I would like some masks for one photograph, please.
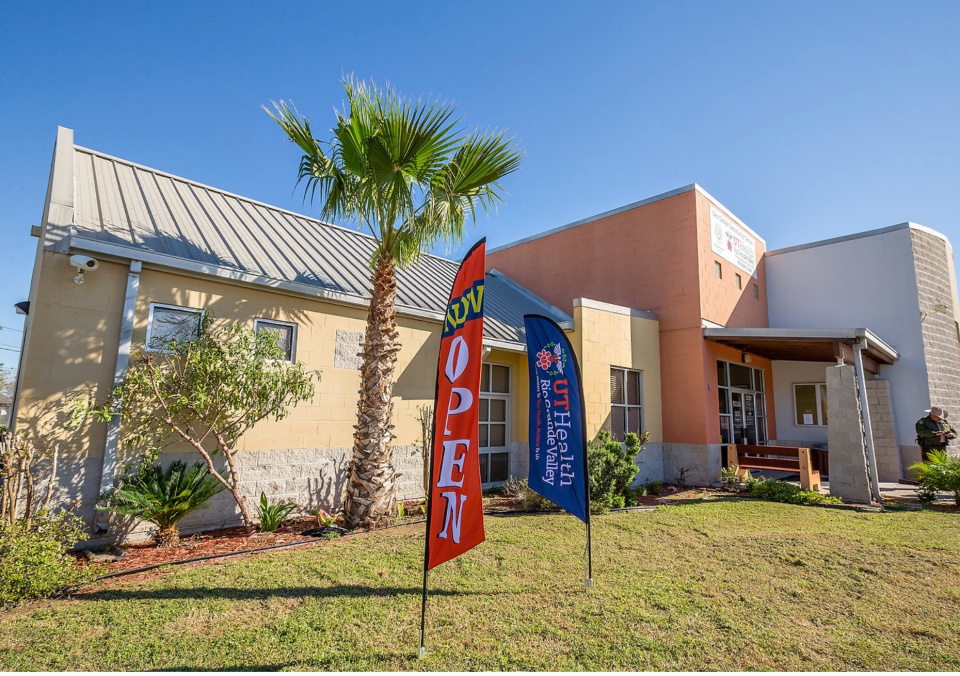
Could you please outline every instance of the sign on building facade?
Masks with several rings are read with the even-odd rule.
[[[757,267],[755,241],[753,237],[745,230],[728,217],[711,205],[710,210],[711,234],[712,251],[716,254],[746,271],[750,272],[753,277],[757,277]]]

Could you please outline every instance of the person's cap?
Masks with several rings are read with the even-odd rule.
[[[945,417],[945,411],[941,408],[933,405],[929,411],[929,415],[930,415],[942,418]]]

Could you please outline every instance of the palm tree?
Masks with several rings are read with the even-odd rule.
[[[298,180],[305,182],[305,193],[322,201],[322,219],[353,223],[370,231],[377,245],[371,261],[370,302],[362,354],[360,396],[352,462],[344,507],[347,523],[352,527],[375,527],[392,514],[396,490],[392,451],[392,398],[396,357],[400,347],[395,317],[396,271],[417,261],[422,252],[439,241],[460,242],[468,220],[475,220],[478,206],[485,212],[502,201],[500,179],[519,168],[521,153],[502,132],[462,132],[451,104],[404,100],[389,86],[384,89],[349,77],[343,81],[348,107],[345,113],[338,112],[330,141],[316,141],[308,118],[302,117],[294,107],[282,101],[267,112],[302,151]]]

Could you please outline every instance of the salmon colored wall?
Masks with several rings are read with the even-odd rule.
[[[733,216],[695,189],[486,255],[488,268],[496,268],[571,315],[573,298],[582,297],[658,313],[660,328],[663,440],[691,444],[719,443],[719,427],[714,348],[702,338],[702,319],[732,327],[767,327],[768,319],[763,240],[754,234],[758,277],[713,253],[711,246],[710,206]],[[771,377],[770,363],[759,359],[755,363]],[[715,277],[714,261],[722,263],[723,279]],[[767,417],[770,437],[775,439],[772,416]],[[573,266],[557,266],[557,260],[576,260]],[[767,405],[772,406],[772,382],[768,383]],[[742,289],[736,289],[735,274],[741,274]],[[760,299],[753,298],[753,283],[758,285]],[[729,360],[740,361],[739,351]]]
[[[765,243],[754,235],[758,277],[753,279],[752,270],[745,270],[712,252],[710,209],[711,205],[733,219],[732,214],[714,203],[701,193],[695,191],[697,207],[697,224],[699,261],[700,317],[727,327],[767,327],[768,321],[765,264],[764,257]],[[722,278],[717,278],[715,271],[716,261],[722,265]],[[753,296],[753,283],[759,286],[759,300]],[[736,274],[741,276],[742,289],[736,289]]]
[[[606,217],[501,251],[487,252],[487,269],[496,268],[572,316],[572,299],[581,297],[658,313],[662,331],[683,327],[700,326],[697,242],[696,191],[690,191]],[[559,261],[571,261],[572,265],[561,265]]]

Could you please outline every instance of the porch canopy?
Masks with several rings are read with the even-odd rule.
[[[891,365],[899,359],[899,353],[867,328],[842,329],[762,328],[706,328],[702,329],[705,339],[739,349],[746,354],[751,354],[774,360],[833,362],[855,365],[855,350],[859,345],[862,358],[863,370],[876,375],[881,365]]]

